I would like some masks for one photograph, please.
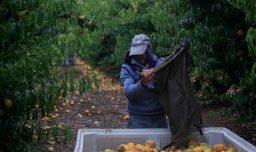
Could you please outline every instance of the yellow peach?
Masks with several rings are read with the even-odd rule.
[[[155,148],[156,145],[154,141],[152,140],[147,140],[145,144],[145,146],[152,148]]]

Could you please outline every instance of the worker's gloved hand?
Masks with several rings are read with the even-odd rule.
[[[176,49],[176,51],[181,49],[182,47],[186,49],[184,50],[189,50],[190,46],[190,41],[188,39],[184,39],[180,41],[180,43]]]
[[[141,73],[141,82],[143,86],[147,86],[149,82],[153,80],[155,73],[154,74],[153,69],[143,69]]]
[[[179,45],[176,49],[176,51],[181,49],[182,47],[185,48],[186,58],[186,62],[188,66],[190,64],[191,56],[188,50],[189,50],[191,44],[189,40],[188,39],[184,39],[182,40],[181,40]]]
[[[190,48],[190,41],[186,39],[185,39],[181,41],[180,44],[180,48],[183,47],[187,50]]]

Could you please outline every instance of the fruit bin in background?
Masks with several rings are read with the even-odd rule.
[[[77,56],[76,52],[75,54],[67,55],[69,56],[64,57],[64,61],[63,65],[66,66],[72,65],[71,66],[76,64]]]
[[[79,129],[78,132],[75,150],[75,152],[98,152],[103,151],[106,149],[116,149],[117,146],[121,144],[125,144],[129,142],[144,144],[147,140],[151,139],[156,142],[156,147],[162,148],[168,144],[172,141],[170,140],[171,134],[169,129]],[[232,146],[236,148],[237,152],[256,152],[256,147],[243,139],[231,131],[225,128],[219,127],[208,127],[203,129],[204,134],[206,138],[202,138],[200,134],[196,132],[192,134],[195,139],[202,142],[206,142],[209,146],[213,146],[215,144],[221,143]]]

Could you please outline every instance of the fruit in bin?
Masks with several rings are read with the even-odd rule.
[[[137,152],[141,152],[143,147],[145,147],[141,144],[136,144],[134,148],[135,151]]]
[[[130,142],[127,144],[127,149],[131,151],[134,149],[135,145],[134,143]]]
[[[142,151],[143,152],[151,152],[151,149],[153,149],[147,146],[143,146]]]
[[[220,152],[227,150],[226,149],[225,145],[223,144],[215,144],[213,147],[213,151]]]
[[[211,149],[207,143],[199,143],[199,145],[204,151],[205,152],[205,151],[210,152],[211,152]]]
[[[183,152],[193,152],[193,149],[184,149]]]
[[[236,152],[236,149],[234,147],[230,146],[229,148],[228,146],[226,152]]]
[[[152,140],[148,140],[145,142],[145,146],[149,147],[150,148],[155,148],[156,145],[154,141]]]
[[[192,139],[191,138],[188,142],[188,146],[191,147],[189,146],[193,147],[197,147],[198,146],[198,142]]]
[[[205,151],[203,152],[212,152],[211,148],[207,148],[203,150]]]
[[[196,152],[204,152],[204,149],[200,146],[198,146],[194,148],[193,151]]]
[[[216,144],[211,148],[207,143],[199,142],[193,140],[193,142],[190,141],[190,147],[186,149],[184,148],[179,148],[179,149],[174,145],[173,145],[166,151],[161,150],[157,148],[156,149],[156,145],[154,141],[150,139],[145,142],[145,145],[140,144],[136,144],[132,142],[130,142],[126,144],[120,144],[117,148],[117,152],[236,152],[236,150],[234,147],[230,146],[226,147],[224,144],[218,143],[220,144]],[[103,152],[115,152],[115,150],[107,149]],[[196,146],[195,147],[195,142],[198,145]]]
[[[207,143],[199,143],[199,146],[204,147],[209,147]]]
[[[176,145],[172,145],[170,148],[170,151],[176,151],[177,150],[177,146]]]
[[[117,148],[117,152],[126,152],[128,148],[127,145],[123,144],[119,145]]]
[[[151,148],[151,152],[160,152],[160,149],[153,148],[152,150]]]

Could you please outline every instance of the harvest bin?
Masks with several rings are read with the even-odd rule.
[[[155,141],[157,147],[162,148],[170,143],[170,138],[171,134],[169,129],[79,129],[78,132],[75,150],[75,152],[104,152],[105,149],[111,149],[116,150],[117,146],[121,144],[127,144],[128,142],[132,142],[138,144],[144,144],[147,140],[151,139]],[[213,145],[218,143],[222,143],[228,146],[232,146],[236,148],[237,152],[256,152],[256,147],[254,146],[226,128],[218,127],[209,127],[203,129],[204,131],[205,138],[202,138],[199,133],[193,133],[193,137],[199,141],[206,142],[209,146],[213,146]]]

